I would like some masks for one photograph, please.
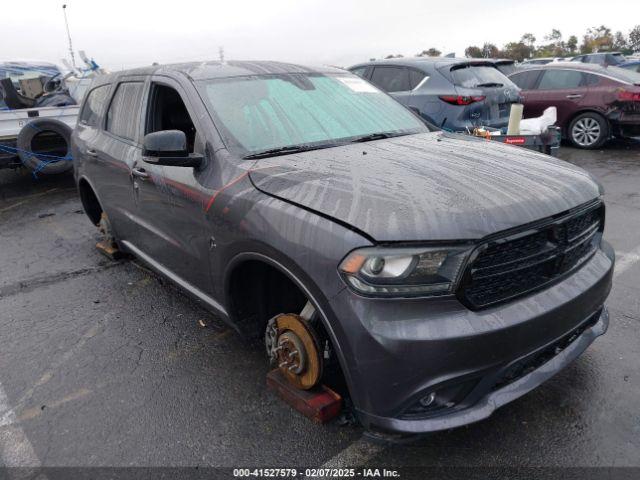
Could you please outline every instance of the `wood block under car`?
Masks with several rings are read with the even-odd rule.
[[[104,241],[96,243],[96,248],[103,254],[112,260],[117,260],[123,258],[123,253],[119,249],[115,248]]]
[[[301,390],[289,383],[279,369],[274,369],[267,374],[267,387],[274,391],[289,405],[302,414],[316,423],[324,424],[339,415],[342,405],[342,399],[340,395],[328,387],[323,385],[319,385],[310,390]]]

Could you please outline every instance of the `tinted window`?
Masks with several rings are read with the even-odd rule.
[[[81,123],[91,126],[97,126],[99,123],[101,113],[102,113],[109,89],[109,85],[104,85],[94,89],[89,93],[83,108],[79,119]]]
[[[539,70],[532,70],[530,71],[525,71],[514,74],[509,77],[509,79],[522,89],[529,90],[534,88],[535,84],[540,72]]]
[[[498,63],[500,64],[496,64],[496,66],[500,72],[507,76],[511,75],[512,73],[516,71],[516,67],[514,63]]]
[[[474,88],[480,85],[490,85],[499,84],[495,86],[510,84],[507,77],[501,73],[498,69],[492,66],[480,65],[467,65],[465,66],[451,69],[451,75],[454,85],[470,88]]]
[[[599,84],[602,77],[599,76],[594,74],[586,73],[584,74],[585,78],[585,84],[589,86],[594,86]]]
[[[545,70],[539,84],[538,89],[545,90],[562,89],[566,89],[579,87],[582,83],[583,76],[581,72],[573,70]]]
[[[107,113],[107,122],[106,129],[115,135],[124,138],[132,140],[136,139],[139,125],[140,111],[143,88],[143,82],[128,82],[119,84]]]
[[[423,72],[419,71],[420,70],[409,69],[409,78],[410,88],[411,90],[415,88],[427,75]]]
[[[388,67],[375,67],[371,78],[371,82],[387,92],[397,92],[410,90],[409,73],[408,69],[403,67]]]
[[[350,71],[355,74],[359,76],[364,78],[367,67],[365,66],[363,67],[358,67],[351,70]]]

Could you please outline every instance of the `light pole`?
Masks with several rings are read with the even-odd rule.
[[[62,6],[65,22],[66,29],[67,33],[69,46],[69,50],[73,67],[76,68],[75,57],[74,52],[72,46],[72,42],[69,27],[66,11],[67,4],[63,4]]]

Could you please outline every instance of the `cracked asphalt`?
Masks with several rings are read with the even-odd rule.
[[[94,248],[99,234],[84,215],[70,176],[35,180],[26,172],[0,171],[0,389],[40,463],[46,466],[319,466],[328,462],[388,466],[640,466],[640,215],[640,142],[625,142],[589,153],[563,146],[561,157],[590,171],[606,188],[607,216],[606,237],[616,249],[620,266],[609,301],[611,324],[609,332],[595,342],[581,358],[544,385],[477,424],[399,444],[379,444],[344,455],[344,449],[364,441],[361,427],[350,425],[315,426],[281,402],[264,387],[267,367],[262,346],[248,344],[190,299],[134,261],[109,261]]]

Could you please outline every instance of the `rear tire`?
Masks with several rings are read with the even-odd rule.
[[[578,148],[587,149],[595,149],[601,147],[609,137],[609,126],[607,120],[600,114],[593,112],[586,112],[575,117],[571,122],[568,129],[568,137],[572,144]]]

